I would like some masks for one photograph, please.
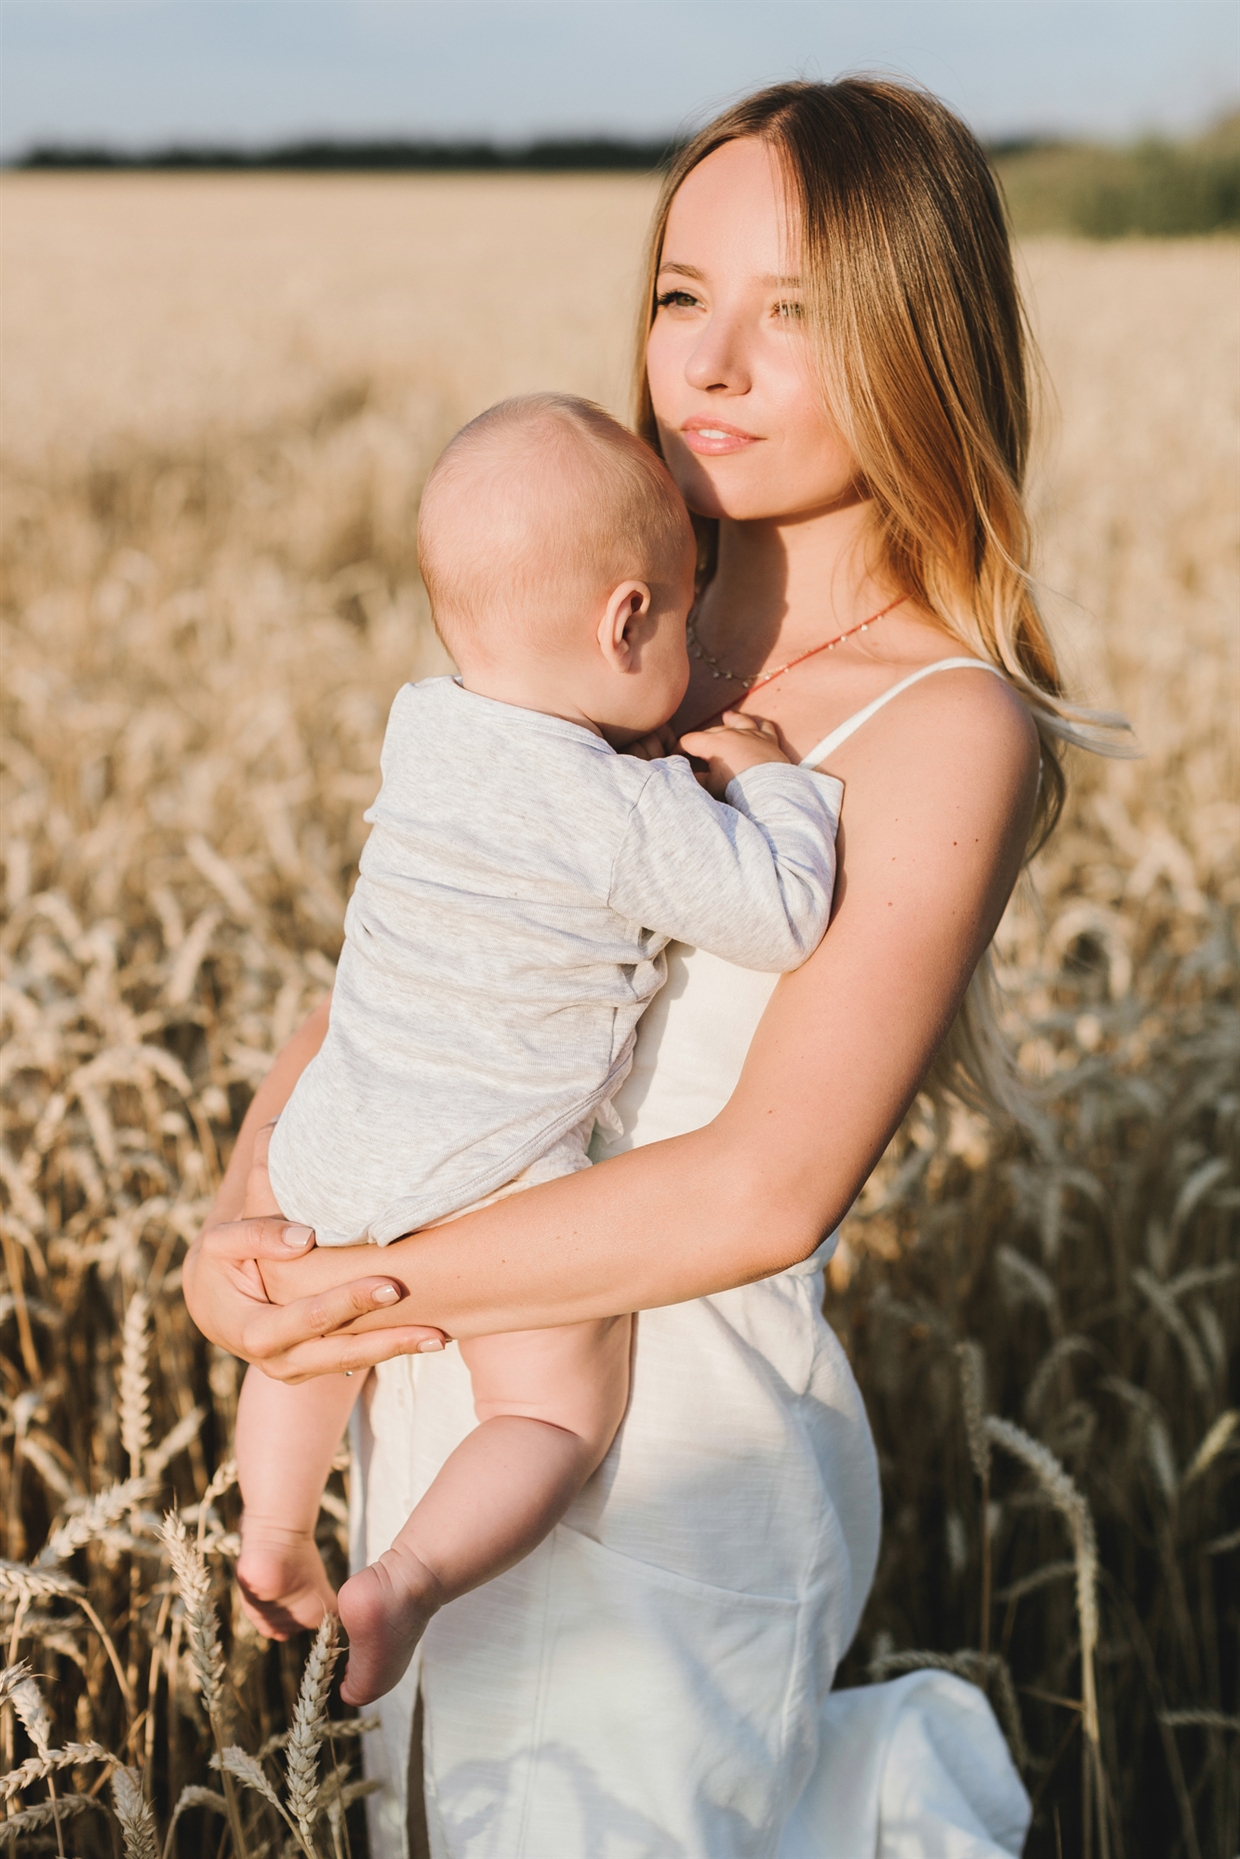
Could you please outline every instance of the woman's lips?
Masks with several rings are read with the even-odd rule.
[[[697,455],[716,456],[738,452],[759,442],[757,436],[722,421],[698,418],[681,425],[681,435],[688,448]]]

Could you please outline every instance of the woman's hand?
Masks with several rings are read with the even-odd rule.
[[[261,1275],[262,1261],[288,1263],[313,1251],[313,1234],[306,1228],[269,1216],[223,1222],[207,1227],[192,1246],[183,1266],[183,1287],[187,1305],[196,1324],[210,1339],[279,1380],[295,1382],[323,1374],[362,1371],[395,1356],[443,1350],[443,1333],[419,1324],[355,1334],[337,1333],[356,1318],[395,1305],[406,1293],[403,1285],[388,1276],[371,1275],[281,1306],[268,1302]]]

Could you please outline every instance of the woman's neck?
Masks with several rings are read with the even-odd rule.
[[[809,517],[784,521],[720,521],[717,568],[699,604],[698,621],[708,649],[731,666],[752,675],[773,660],[788,658],[854,626],[884,605],[895,593],[866,564],[869,503],[857,500],[845,507]]]

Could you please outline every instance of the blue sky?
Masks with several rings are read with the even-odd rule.
[[[135,148],[177,139],[254,144],[310,133],[523,137],[596,131],[643,136],[665,134],[700,119],[728,97],[778,77],[879,68],[917,77],[958,107],[985,136],[1052,131],[1115,137],[1150,128],[1178,131],[1206,121],[1240,97],[1240,11],[1232,0],[867,0],[851,4],[797,0],[191,0],[0,0],[0,151],[11,156],[37,139],[94,140]]]

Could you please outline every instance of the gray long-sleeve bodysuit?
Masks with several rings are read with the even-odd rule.
[[[469,693],[451,676],[403,687],[393,705],[382,753],[383,780],[350,905],[325,1044],[302,1075],[274,1131],[270,1154],[271,1185],[286,1216],[314,1227],[319,1245],[382,1244],[462,1209],[503,1186],[583,1129],[578,1155],[549,1172],[581,1167],[590,1124],[629,1070],[638,1019],[665,979],[665,944],[684,940],[745,968],[779,972],[800,966],[825,932],[833,891],[841,782],[796,766],[768,762],[737,775],[720,803],[701,790],[683,756],[646,762],[620,754],[583,726]]]

